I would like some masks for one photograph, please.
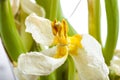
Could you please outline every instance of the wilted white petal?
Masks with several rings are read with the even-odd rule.
[[[55,53],[57,49],[57,46],[54,46],[54,47],[41,51],[41,53],[50,57],[52,57],[57,53]]]
[[[14,68],[14,72],[18,80],[38,80],[36,79],[40,76],[32,75],[28,75],[21,72],[18,68]]]
[[[45,12],[43,8],[37,4],[32,2],[31,0],[21,0],[21,4],[22,10],[28,14],[35,13],[38,15],[42,17],[45,17]]]
[[[111,61],[110,69],[114,71],[115,73],[116,74],[120,76],[120,51],[116,51],[116,52],[112,60]]]
[[[72,55],[72,56],[74,60],[79,74],[80,80],[109,80],[108,75],[109,72],[107,67],[104,61],[104,59],[102,55],[102,52],[101,47],[97,41],[92,37],[88,35],[83,35],[82,38],[81,42],[79,43],[81,43],[83,48],[78,50],[78,54],[76,55]]]
[[[20,0],[10,0],[11,8],[12,6],[12,11],[14,15],[16,14],[19,8],[20,2]]]
[[[29,16],[28,16],[25,22],[26,26],[26,31],[32,34],[32,36],[36,42],[41,44],[44,45],[48,46],[52,44],[54,37],[54,36],[52,32],[51,22],[47,19],[40,17],[36,16],[38,15],[32,14]]]
[[[18,60],[18,68],[19,68],[19,70],[21,70],[23,73],[25,73],[25,74],[29,74],[29,75],[47,75],[49,74],[52,72],[57,68],[60,66],[64,63],[67,57],[67,54],[61,58],[54,58],[49,56],[50,56],[54,55],[53,52],[55,53],[56,52],[56,48],[51,48],[51,49],[46,50],[45,52],[48,52],[48,54],[45,55],[45,54],[43,54],[44,52],[43,53],[40,53],[40,52],[31,52],[26,54],[21,54]],[[52,53],[52,55],[50,55]],[[50,56],[47,55],[50,55]],[[53,49],[51,50],[51,49]]]

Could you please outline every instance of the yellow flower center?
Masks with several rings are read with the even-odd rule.
[[[79,34],[78,36],[78,34],[72,37],[68,37],[67,35],[68,27],[67,22],[63,19],[61,23],[56,21],[56,20],[52,22],[52,30],[55,37],[54,38],[53,45],[57,45],[57,52],[54,56],[55,58],[59,58],[62,57],[68,53],[68,49],[69,47],[69,52],[72,54],[77,54],[78,47],[79,48],[83,47],[82,46],[80,43],[80,42],[82,38]]]
[[[80,44],[81,40],[82,40],[82,36],[78,34],[75,35],[71,37],[69,37],[69,43],[68,47],[69,49],[69,53],[73,55],[76,55],[79,48],[82,48],[82,44]]]

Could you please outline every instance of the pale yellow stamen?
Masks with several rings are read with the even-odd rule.
[[[63,19],[61,23],[56,21],[56,19],[53,23],[52,21],[52,30],[55,37],[53,43],[53,45],[57,45],[57,51],[55,56],[53,56],[57,58],[62,57],[67,54],[67,50],[68,52],[66,45],[67,47],[68,42],[67,37],[67,29],[68,29],[66,21]]]
[[[67,37],[67,33],[68,29],[67,22],[64,20],[63,19],[61,23],[56,21],[56,19],[53,23],[52,21],[52,30],[55,37],[54,38],[53,45],[57,45],[57,51],[55,55],[54,56],[55,58],[59,58],[62,57],[68,53],[68,49],[69,49],[69,53],[73,55],[76,55],[79,48],[82,48],[82,44],[81,46],[80,42],[82,38],[82,36],[78,34],[75,35],[71,37]]]

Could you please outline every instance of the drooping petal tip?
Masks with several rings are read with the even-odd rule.
[[[28,16],[25,21],[26,28],[26,32],[27,32],[31,33],[34,40],[38,43],[43,45],[50,46],[52,44],[54,37],[53,33],[52,32],[51,21],[50,21],[47,19],[40,17],[35,14],[32,14]]]
[[[66,59],[68,54],[67,54],[60,58],[55,58],[51,56],[54,55],[53,52],[55,53],[56,52],[56,48],[53,48],[53,50],[48,49],[47,51],[46,49],[44,53],[44,50],[42,54],[42,52],[32,52],[25,54],[21,54],[18,60],[18,69],[22,71],[24,74],[35,75],[41,75],[39,76],[44,75],[48,75],[64,63]],[[45,53],[47,52],[47,54],[43,54]]]

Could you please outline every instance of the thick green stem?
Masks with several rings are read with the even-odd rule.
[[[17,61],[18,57],[21,53],[25,52],[25,50],[21,40],[17,31],[15,24],[13,15],[11,9],[10,5],[9,0],[0,0],[0,32],[3,43],[8,53],[8,54],[12,60]]]
[[[106,13],[107,17],[107,26],[108,30],[106,43],[104,48],[103,51],[105,60],[108,65],[110,65],[110,61],[112,58],[114,53],[114,49],[115,50],[118,37],[119,27],[119,14],[118,9],[117,0],[105,0]]]
[[[99,41],[99,43],[101,43],[101,39],[100,30],[100,0],[87,0],[88,4],[88,24],[89,28],[88,26],[89,30],[89,34],[91,35]]]

